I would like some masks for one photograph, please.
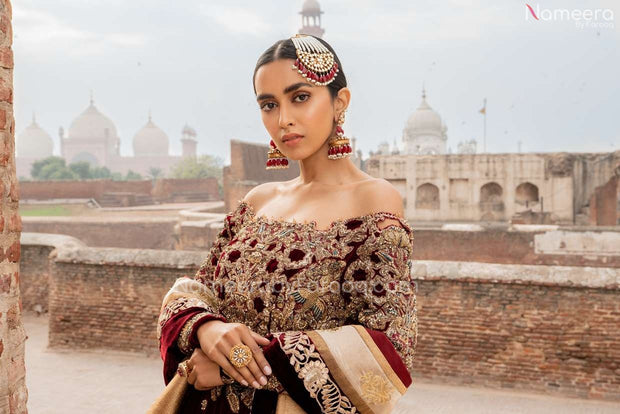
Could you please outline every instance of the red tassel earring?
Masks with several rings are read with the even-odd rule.
[[[336,137],[329,142],[328,158],[334,160],[340,159],[346,157],[350,155],[352,151],[348,138],[344,136],[344,132],[341,126],[344,122],[344,115],[345,111],[343,110],[340,114],[337,122],[336,133]]]
[[[270,149],[268,153],[268,159],[266,163],[266,170],[275,169],[283,169],[288,168],[288,160],[280,150],[276,146],[273,140],[270,140]]]

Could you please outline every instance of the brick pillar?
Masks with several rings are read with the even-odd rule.
[[[9,0],[0,0],[0,413],[27,413],[26,402],[28,397],[25,381],[24,348],[26,336],[21,319],[21,304],[19,288],[19,271],[21,220],[18,211],[19,190],[16,175],[14,135],[13,96],[13,54],[12,49],[11,4]]]

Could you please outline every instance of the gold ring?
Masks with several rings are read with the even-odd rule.
[[[189,360],[182,361],[184,362],[179,363],[177,371],[181,377],[188,377],[191,373],[193,369],[193,366],[189,366]]]
[[[237,344],[230,349],[229,356],[229,360],[236,368],[240,368],[244,367],[249,364],[253,356],[251,350],[247,345],[243,344]]]

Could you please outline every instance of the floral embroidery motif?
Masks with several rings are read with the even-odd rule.
[[[314,398],[316,395],[316,391],[322,387],[326,383],[328,379],[328,375],[329,371],[326,366],[319,361],[314,360],[307,364],[300,369],[299,374],[300,378],[303,378],[305,388],[311,390],[311,394]]]
[[[375,404],[381,404],[387,402],[391,399],[391,391],[387,380],[381,375],[369,371],[365,371],[360,378],[360,383],[363,395],[364,398],[369,402]]]
[[[304,386],[309,393],[317,402],[324,413],[344,414],[347,413],[357,413],[356,409],[347,397],[342,393],[337,385],[329,376],[329,370],[312,342],[303,332],[288,331],[286,332],[279,332],[274,334],[278,340],[280,346],[283,351],[289,358],[291,364],[298,375],[299,378],[303,380]]]

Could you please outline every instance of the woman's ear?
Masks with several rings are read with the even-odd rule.
[[[350,101],[351,95],[350,90],[346,87],[344,87],[339,90],[335,99],[335,109],[336,113],[340,113],[342,111],[347,109]]]

